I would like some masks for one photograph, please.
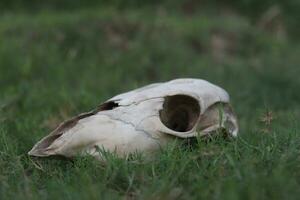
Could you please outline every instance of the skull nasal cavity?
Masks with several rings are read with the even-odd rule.
[[[162,110],[160,110],[160,118],[163,124],[174,131],[181,132],[186,132],[192,129],[195,125],[199,117],[200,113],[200,107],[198,101],[192,97],[185,95],[175,95],[173,96],[169,96],[165,97],[165,99]]]

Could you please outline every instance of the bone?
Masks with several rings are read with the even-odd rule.
[[[129,92],[118,95],[110,99],[103,103],[94,110],[86,113],[81,114],[60,124],[55,130],[35,144],[28,154],[31,156],[44,157],[57,155],[71,158],[77,155],[90,155],[98,159],[103,160],[103,152],[114,152],[117,156],[125,158],[132,153],[139,152],[148,155],[158,151],[169,143],[178,138],[184,139],[218,133],[218,130],[225,130],[227,134],[236,137],[238,134],[238,126],[237,119],[231,107],[228,93],[223,89],[213,84],[201,79],[176,79],[168,82],[152,84]]]

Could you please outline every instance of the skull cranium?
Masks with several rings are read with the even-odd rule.
[[[54,155],[59,155],[70,157],[82,153],[86,153],[96,157],[102,157],[96,149],[101,148],[108,151],[115,152],[120,156],[125,156],[136,151],[145,152],[152,152],[165,145],[176,137],[181,138],[187,138],[211,134],[220,129],[225,129],[231,136],[237,136],[238,130],[237,120],[233,112],[229,103],[229,96],[225,90],[204,80],[196,79],[178,79],[163,83],[158,83],[149,85],[114,97],[102,104],[96,109],[90,112],[79,115],[61,124],[51,133],[39,141],[32,149],[28,155],[44,157]]]

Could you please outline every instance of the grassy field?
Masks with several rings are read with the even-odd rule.
[[[99,8],[95,7],[67,11],[21,12],[2,12],[0,20],[0,199],[160,199],[300,199],[300,132],[299,128],[300,106],[300,43],[281,28],[271,31],[241,15],[230,13],[199,12],[192,15],[163,9],[131,8],[120,10],[113,8]],[[36,141],[51,131],[59,122],[79,113],[90,110],[113,95],[154,82],[169,80],[181,77],[189,77],[206,79],[225,88],[229,93],[240,123],[240,138],[227,140],[216,138],[209,142],[200,140],[191,148],[184,148],[179,141],[164,150],[151,162],[144,160],[137,156],[129,160],[121,160],[109,154],[107,167],[90,158],[77,158],[73,161],[50,159],[35,159],[28,157],[27,153]]]

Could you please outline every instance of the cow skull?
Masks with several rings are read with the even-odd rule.
[[[237,136],[238,130],[238,126],[236,118],[229,103],[229,96],[225,90],[204,80],[196,79],[178,79],[163,83],[159,83],[153,84],[125,93],[116,96],[110,99],[91,112],[81,114],[61,124],[51,133],[39,141],[32,149],[28,155],[43,157],[54,155],[61,155],[67,157],[72,157],[78,154],[89,154],[101,159],[99,148],[116,153],[119,157],[124,157],[136,151],[147,153],[155,151],[164,146],[175,138],[187,138],[207,135],[215,132],[220,129],[225,129],[227,133],[233,136]]]

